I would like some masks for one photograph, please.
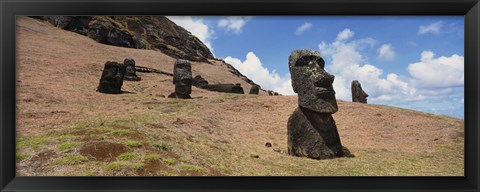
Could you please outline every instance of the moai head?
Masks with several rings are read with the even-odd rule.
[[[360,82],[357,80],[353,80],[351,84],[352,97],[352,101],[355,102],[367,103],[367,99],[368,95],[362,88]]]
[[[135,63],[134,59],[130,58],[126,58],[124,61],[124,65],[126,66],[125,79],[126,80],[135,81],[139,81],[140,79],[136,74]]]
[[[303,107],[321,113],[334,113],[338,111],[338,107],[336,103],[335,92],[332,85],[335,77],[324,70],[325,61],[320,56],[319,51],[307,50],[293,50],[289,58],[289,66],[293,88],[294,92],[298,94],[298,104]]]
[[[250,94],[259,94],[259,92],[260,86],[256,85],[253,85],[250,90],[249,93]]]
[[[240,83],[236,83],[231,89],[232,94],[233,93],[244,94],[244,92],[243,88],[242,88]]]
[[[179,59],[175,62],[174,67],[173,80],[173,84],[175,84],[175,93],[179,96],[188,96],[188,98],[190,93],[191,95],[192,77],[191,66],[190,62],[186,60]]]
[[[198,75],[194,77],[192,83],[192,85],[198,87],[202,87],[208,85],[208,81],[206,80],[202,77],[200,76],[202,75]]]
[[[123,81],[126,69],[125,65],[112,61],[107,61],[104,66],[104,70],[103,70],[97,90],[102,93],[115,93],[113,94],[121,93],[121,86],[123,85]]]

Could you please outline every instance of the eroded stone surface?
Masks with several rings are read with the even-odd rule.
[[[352,80],[351,86],[352,98],[352,102],[354,102],[367,103],[367,99],[368,95],[362,88],[360,83],[358,80],[354,80],[353,82]]]

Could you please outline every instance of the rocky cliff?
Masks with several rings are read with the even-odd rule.
[[[158,50],[172,57],[185,59],[193,61],[198,61],[210,63],[207,59],[214,59],[213,55],[206,45],[202,43],[199,39],[183,28],[177,25],[164,16],[73,16],[45,16],[34,18],[46,20],[55,26],[60,28],[78,33],[89,37],[100,43],[131,48]]]

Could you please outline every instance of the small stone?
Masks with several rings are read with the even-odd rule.
[[[272,144],[268,142],[264,144],[266,145],[264,146],[268,147],[272,147]]]
[[[281,151],[282,150],[278,148],[274,148],[273,151],[280,153]]]
[[[254,154],[250,154],[250,157],[255,158],[259,158],[259,155]]]

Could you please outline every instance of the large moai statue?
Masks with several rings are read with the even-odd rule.
[[[139,81],[142,79],[136,75],[135,62],[135,60],[131,58],[127,58],[124,60],[124,64],[126,67],[126,71],[124,79],[130,81]]]
[[[350,154],[346,148],[342,147],[340,139],[335,122],[332,116],[333,113],[337,112],[338,108],[332,84],[335,77],[324,70],[325,61],[320,57],[320,52],[309,50],[294,50],[289,57],[289,67],[291,75],[293,89],[298,95],[298,107],[288,119],[287,130],[288,138],[287,142],[289,155],[319,159],[335,158],[336,157],[349,156]]]
[[[351,86],[352,98],[352,102],[354,102],[367,103],[367,99],[368,95],[362,88],[360,83],[358,80],[354,80],[353,82],[352,80]]]
[[[124,75],[125,75],[126,68],[124,64],[113,61],[107,61],[104,66],[104,71],[103,69],[102,75],[99,82],[99,85],[96,90],[102,93],[106,93],[117,94],[122,93],[121,88],[123,84]]]
[[[192,79],[191,65],[189,61],[181,59],[177,59],[177,60],[174,65],[173,80],[173,84],[175,84],[175,91],[168,96],[168,98],[174,98],[187,99],[191,98],[190,93],[191,95]]]
[[[250,90],[249,93],[250,94],[257,94],[258,96],[259,92],[260,86],[256,85],[253,85]]]

